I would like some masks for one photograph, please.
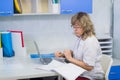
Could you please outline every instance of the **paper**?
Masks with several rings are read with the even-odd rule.
[[[69,64],[64,64],[64,66],[58,67],[54,69],[57,73],[61,74],[66,80],[75,80],[79,75],[80,77],[80,73],[81,75],[85,70],[84,69],[77,66],[71,63],[67,63]]]
[[[52,69],[59,67],[57,66],[61,66],[65,63],[58,62],[60,61],[52,60],[52,62],[47,65],[43,65],[37,68],[38,69],[47,70],[49,71],[54,70]]]
[[[45,70],[54,71],[61,75],[62,76],[67,80],[74,80],[79,76],[85,71],[86,71],[86,70],[82,68],[71,63],[63,63],[56,60],[53,60],[52,62],[47,65],[44,65],[37,68],[37,69],[41,69]]]

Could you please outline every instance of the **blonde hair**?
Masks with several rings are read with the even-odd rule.
[[[90,19],[89,15],[87,13],[83,12],[80,12],[78,13],[71,18],[71,24],[73,25],[77,24],[80,25],[83,30],[83,35],[82,33],[81,37],[84,41],[87,37],[94,35],[95,35],[95,33],[92,21]]]

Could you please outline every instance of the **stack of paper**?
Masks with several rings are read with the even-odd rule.
[[[44,65],[37,68],[37,69],[41,69],[45,70],[54,71],[61,75],[62,76],[67,80],[74,80],[79,76],[85,71],[86,71],[86,70],[82,68],[71,63],[63,63],[56,60],[53,60],[52,62],[47,65]]]

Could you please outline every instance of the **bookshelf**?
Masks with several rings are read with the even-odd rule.
[[[37,14],[35,15],[42,14],[59,14],[60,12],[59,13],[60,7],[59,8],[60,3],[59,5],[59,0],[19,0],[19,6],[21,9],[22,13],[18,14],[20,13],[15,13],[15,15],[30,15],[35,14],[33,15]],[[53,1],[57,1],[57,3],[53,3]]]
[[[53,14],[74,14],[80,11],[83,11],[88,13],[92,13],[92,0],[81,0],[83,1],[79,0],[18,0],[21,6],[22,13],[20,14],[15,14],[16,15],[21,15],[21,14],[24,15],[43,15],[43,14],[45,15],[48,14],[46,15],[50,14],[48,15]],[[69,5],[68,3],[69,1]]]
[[[74,14],[80,11],[83,11],[88,13],[92,13],[92,0],[9,0],[9,2],[6,0],[0,0],[0,16],[7,16],[4,14],[13,15],[11,16],[18,15],[41,15],[45,14],[43,15],[59,14]],[[13,3],[14,1],[14,5]],[[69,5],[68,3],[69,1]],[[5,11],[6,10],[8,11]]]

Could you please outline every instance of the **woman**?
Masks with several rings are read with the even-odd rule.
[[[56,53],[55,51],[55,56],[58,57],[65,57],[68,61],[81,67],[87,70],[88,71],[86,71],[75,80],[102,80],[104,76],[104,73],[101,67],[100,63],[100,59],[101,55],[102,55],[100,46],[98,41],[96,37],[95,36],[94,28],[91,20],[90,19],[89,15],[88,14],[83,12],[79,12],[79,13],[75,15],[71,18],[71,22],[73,30],[74,30],[74,34],[77,36],[77,40],[72,50],[64,50],[64,52],[63,53],[58,51]]]

